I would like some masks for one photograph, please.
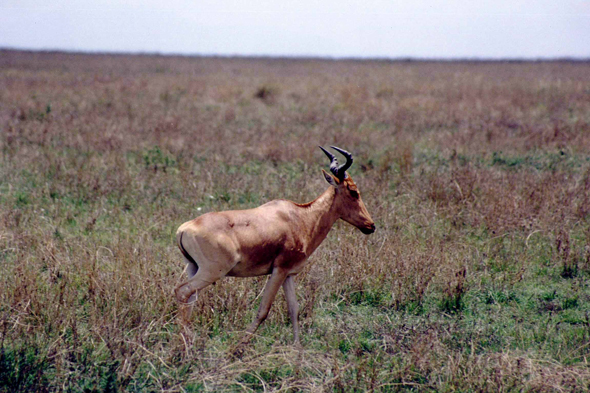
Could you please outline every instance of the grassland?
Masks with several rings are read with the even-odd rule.
[[[0,391],[180,391],[448,391],[590,391],[590,64],[582,62],[496,63],[351,61],[92,55],[1,51],[0,60]],[[266,278],[226,279],[202,292],[189,329],[181,325],[172,289],[182,280],[182,258],[173,241],[179,224],[207,211],[249,208],[278,197],[306,203],[327,188],[320,171],[328,162],[316,145],[336,144],[355,153],[355,163],[350,170],[379,229],[368,237],[344,223],[337,224],[297,280],[303,349],[291,347],[292,333],[282,293],[277,299],[269,317],[240,358],[228,354],[254,316]]]

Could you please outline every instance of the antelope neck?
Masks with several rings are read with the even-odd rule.
[[[336,189],[330,186],[326,191],[313,201],[305,205],[306,210],[305,215],[306,228],[308,228],[308,240],[305,254],[309,255],[314,251],[325,238],[336,220],[339,218],[335,205]]]

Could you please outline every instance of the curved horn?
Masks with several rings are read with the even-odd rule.
[[[348,168],[352,165],[353,161],[352,154],[349,152],[335,146],[329,146],[333,149],[337,151],[343,155],[346,159],[346,163],[339,167],[338,166],[337,172],[338,170],[338,175],[337,175],[341,180],[345,178],[345,173]]]
[[[328,157],[331,161],[330,166],[330,171],[337,177],[339,177],[339,173],[338,166],[337,158],[331,153],[325,149],[321,146],[318,147],[328,156]]]

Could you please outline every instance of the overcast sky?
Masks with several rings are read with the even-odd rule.
[[[411,0],[373,1],[325,0],[321,1],[303,0],[290,1],[160,0],[125,1],[109,0],[0,0],[0,47],[6,48],[120,52],[148,52],[188,54],[358,57],[481,58],[515,58],[590,57],[590,0],[455,0],[443,1]]]

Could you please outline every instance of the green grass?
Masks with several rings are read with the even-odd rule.
[[[0,391],[179,391],[385,391],[590,391],[590,247],[590,109],[587,95],[590,73],[587,63],[456,63],[180,58],[5,52],[0,57],[0,268]],[[292,347],[292,331],[283,294],[279,294],[270,315],[239,358],[231,353],[254,316],[266,278],[226,278],[201,293],[188,326],[182,323],[172,289],[182,281],[182,259],[173,239],[178,225],[208,211],[250,208],[277,198],[308,202],[327,188],[320,170],[328,165],[317,145],[336,144],[354,152],[355,162],[350,171],[379,230],[367,237],[345,223],[338,223],[296,280],[302,348]]]

